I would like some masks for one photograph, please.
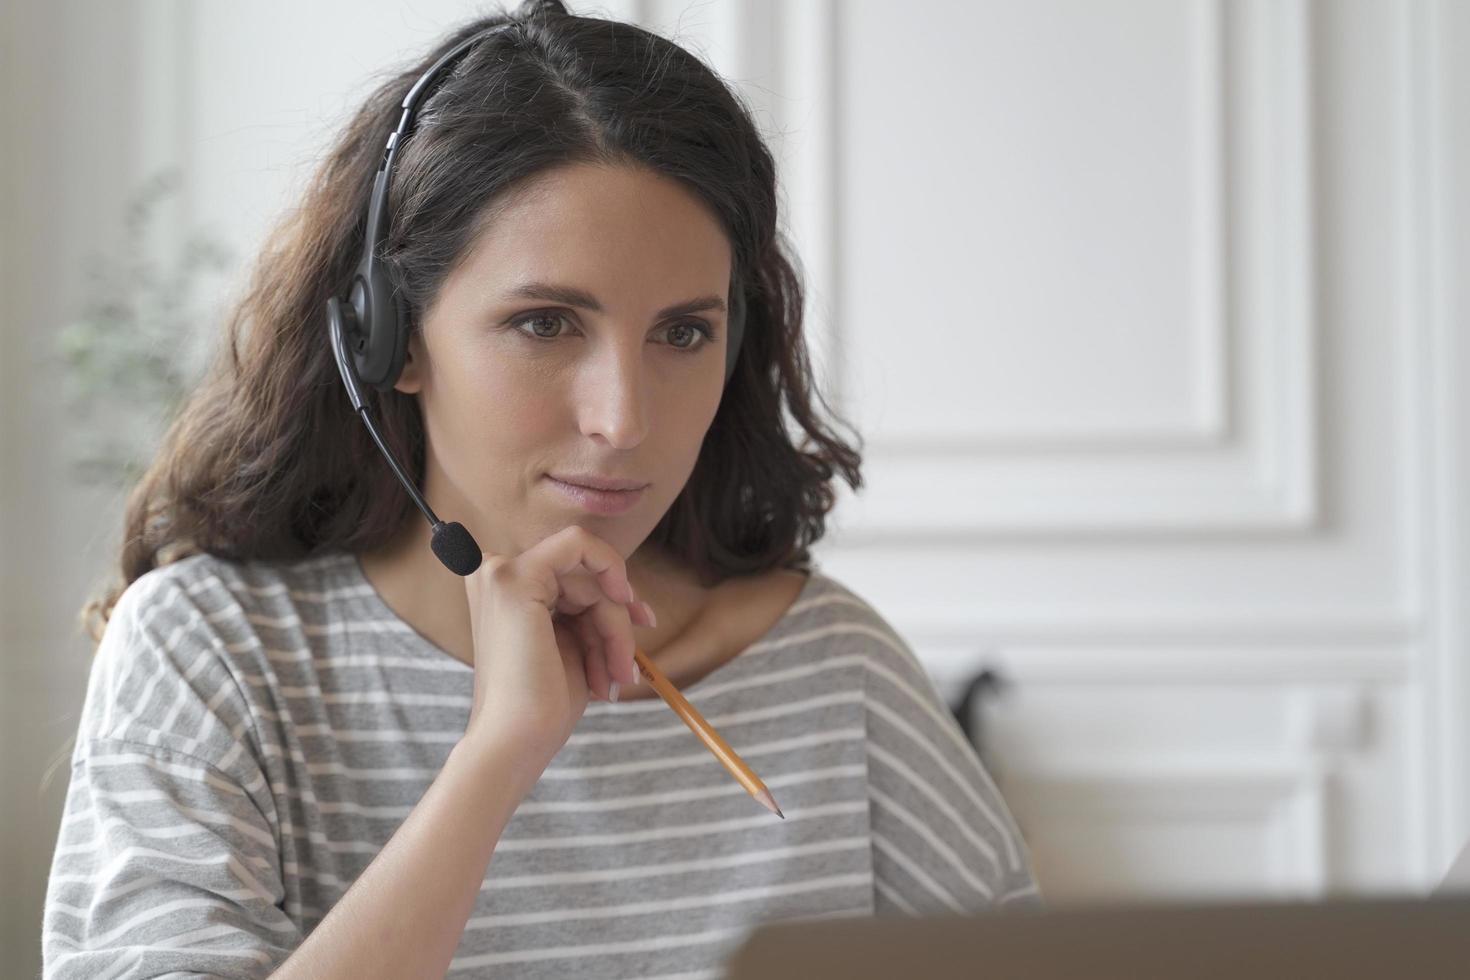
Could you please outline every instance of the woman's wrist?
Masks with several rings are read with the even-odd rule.
[[[547,752],[540,747],[539,741],[508,730],[491,721],[477,720],[470,725],[452,751],[454,755],[468,757],[473,764],[498,780],[512,780],[522,797],[529,792],[556,751]]]

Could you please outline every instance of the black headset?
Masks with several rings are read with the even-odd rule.
[[[411,88],[402,104],[403,113],[396,131],[389,136],[374,182],[367,212],[364,249],[346,299],[333,296],[327,300],[328,329],[335,361],[354,408],[397,477],[432,527],[432,550],[448,569],[466,577],[481,565],[482,552],[471,534],[458,522],[443,522],[437,518],[385,443],[371,417],[371,410],[363,386],[370,385],[381,392],[390,390],[398,379],[405,359],[410,323],[402,294],[394,286],[390,274],[376,254],[384,237],[390,174],[397,150],[412,131],[415,111],[431,81],[449,69],[479,40],[522,25],[513,21],[477,33],[457,45],[430,67]],[[743,288],[732,282],[728,316],[725,383],[729,384],[743,336],[745,312]]]

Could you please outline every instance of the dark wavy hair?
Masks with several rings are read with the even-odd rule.
[[[775,164],[745,105],[708,66],[674,42],[630,24],[571,15],[559,1],[533,2],[469,21],[375,86],[320,163],[299,206],[288,208],[269,234],[202,382],[182,404],[152,462],[126,497],[120,578],[82,608],[82,625],[97,642],[122,590],[153,568],[202,552],[233,560],[294,559],[332,550],[365,551],[384,543],[416,510],[350,407],[332,356],[323,313],[328,296],[344,294],[363,247],[366,202],[388,136],[396,127],[407,90],[440,56],[469,36],[509,20],[520,24],[473,47],[422,106],[395,164],[384,257],[406,299],[414,330],[446,277],[509,189],[547,168],[582,162],[640,166],[683,183],[713,208],[727,232],[748,318],[738,362],[687,484],[647,539],[690,564],[705,582],[782,567],[809,569],[809,545],[823,536],[835,472],[858,490],[862,455],[831,432],[813,408],[813,398],[831,412],[814,385],[802,331],[803,293],[799,272],[778,234]],[[417,397],[392,390],[376,394],[376,414],[386,439],[414,480],[423,480],[426,439]],[[782,406],[805,435],[799,447],[788,430]]]

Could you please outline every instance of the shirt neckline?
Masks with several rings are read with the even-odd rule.
[[[473,675],[474,667],[454,656],[424,635],[399,615],[386,601],[367,577],[356,552],[344,551],[340,554],[349,574],[379,615],[398,625],[424,649],[444,659],[465,672]],[[806,579],[796,597],[777,620],[763,633],[734,656],[700,678],[680,690],[685,694],[697,693],[706,685],[723,678],[725,672],[745,660],[749,650],[769,642],[784,630],[798,607],[815,593],[821,573],[814,569],[806,572]],[[618,705],[600,701],[591,701],[587,709],[616,709]]]

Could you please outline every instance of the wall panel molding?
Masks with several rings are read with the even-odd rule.
[[[1470,835],[1470,617],[1463,606],[1470,591],[1470,517],[1465,504],[1465,480],[1470,477],[1470,402],[1462,388],[1470,362],[1470,345],[1464,340],[1465,290],[1461,285],[1470,241],[1459,229],[1470,214],[1470,196],[1463,175],[1470,160],[1470,126],[1465,121],[1470,102],[1463,94],[1470,80],[1461,56],[1470,46],[1470,19],[1462,7],[1437,0],[1412,0],[1398,6],[1400,41],[1398,196],[1399,313],[1409,349],[1403,365],[1403,443],[1410,452],[1401,524],[1406,530],[1405,560],[1413,603],[1425,627],[1425,649],[1408,765],[1419,806],[1411,823],[1420,878],[1436,883]]]
[[[1220,326],[1200,328],[1214,360],[1201,377],[1221,376],[1223,418],[1180,431],[1169,422],[1153,432],[997,433],[954,438],[908,433],[901,440],[878,433],[867,441],[868,483],[860,495],[839,484],[838,547],[947,542],[963,546],[983,540],[1076,535],[1308,533],[1318,530],[1316,371],[1311,149],[1309,7],[1301,0],[1269,5],[1226,5],[1195,3],[1195,80],[1213,80],[1216,88],[1202,103],[1201,141],[1216,157],[1198,168],[1223,177],[1200,179],[1200,223],[1211,240],[1197,244],[1201,305],[1198,322]],[[843,300],[850,285],[839,282],[833,312],[833,347],[851,347],[843,338]],[[835,207],[825,222],[838,269],[844,232]],[[834,133],[835,148],[822,156],[837,161],[833,180],[843,181],[843,135]],[[1260,78],[1236,78],[1240,64],[1261,64]],[[829,116],[841,119],[839,86],[832,85]],[[1253,318],[1239,314],[1248,291],[1261,313]],[[833,7],[831,34],[842,37],[840,7]],[[1246,43],[1255,60],[1243,58],[1236,43]],[[852,56],[839,46],[836,58]]]
[[[1217,760],[1193,756],[1147,765],[1117,765],[1008,771],[998,782],[1033,850],[1076,853],[1056,843],[1059,838],[1080,836],[1097,842],[1129,835],[1148,842],[1162,827],[1197,835],[1199,853],[1208,855],[1210,833],[1222,824],[1248,824],[1258,835],[1264,878],[1223,890],[1193,878],[1186,887],[1189,895],[1231,893],[1321,898],[1329,888],[1328,851],[1328,787],[1332,771],[1313,758]],[[1117,890],[1137,895],[1136,884],[1160,895],[1181,896],[1180,884],[1155,881],[1121,883]],[[1071,899],[1083,897],[1094,888],[1066,882],[1061,889]],[[1109,865],[1106,843],[1094,856]],[[1085,879],[1086,869],[1072,868],[1068,876]],[[1045,864],[1039,869],[1044,894],[1047,888]]]

